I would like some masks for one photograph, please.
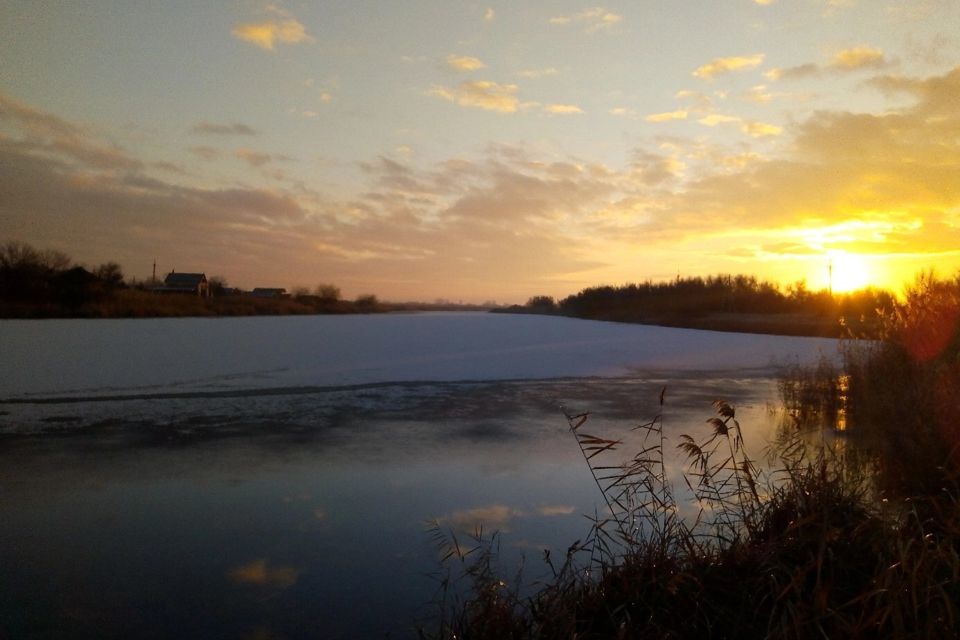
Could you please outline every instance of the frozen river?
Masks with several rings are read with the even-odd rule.
[[[659,390],[668,388],[664,419],[668,436],[702,428],[716,396],[736,403],[754,452],[763,449],[775,427],[776,367],[837,355],[832,340],[730,334],[530,316],[479,314],[414,314],[371,316],[132,320],[0,321],[0,558],[0,637],[63,638],[291,638],[410,637],[415,620],[430,617],[436,556],[424,523],[437,518],[445,528],[467,532],[479,523],[502,532],[506,574],[525,555],[531,581],[543,575],[538,558],[546,547],[559,553],[584,534],[599,497],[558,407],[592,411],[593,430],[616,435],[657,412]]]
[[[356,385],[388,382],[534,379],[762,369],[794,361],[812,361],[822,354],[833,357],[837,342],[827,339],[769,336],[667,328],[541,316],[470,313],[427,313],[356,316],[309,316],[178,319],[0,321],[0,359],[7,374],[0,381],[0,400],[37,395],[101,395]]]

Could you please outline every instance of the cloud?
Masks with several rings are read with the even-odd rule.
[[[550,68],[523,70],[516,73],[518,77],[533,79],[550,76],[555,76],[559,74],[558,70],[552,67],[548,67]]]
[[[512,113],[518,110],[519,102],[517,96],[518,86],[513,84],[501,84],[491,81],[473,81],[461,83],[457,88],[449,88],[441,86],[435,86],[429,93],[433,95],[466,107],[471,107],[503,113]]]
[[[960,94],[958,87],[960,83],[960,65],[943,76],[935,76],[924,79],[914,78],[897,75],[884,75],[873,77],[868,83],[887,94],[908,93],[921,102],[917,108],[920,112],[931,117],[952,119],[955,113],[956,104],[955,100]]]
[[[805,243],[793,241],[782,241],[784,242],[769,243],[761,246],[760,250],[767,253],[783,255],[810,255],[821,254],[822,251]]]
[[[736,123],[742,121],[739,117],[720,114],[711,114],[697,120],[699,123],[709,127],[713,127],[720,124]]]
[[[879,68],[886,65],[887,61],[882,50],[878,48],[873,48],[866,46],[861,46],[853,48],[842,50],[835,54],[830,64],[830,68],[848,71],[866,68]]]
[[[443,297],[455,292],[465,299],[527,299],[531,291],[560,296],[599,282],[656,276],[649,265],[669,262],[688,272],[727,268],[721,260],[732,252],[757,255],[759,270],[771,260],[793,261],[783,273],[794,279],[803,245],[819,250],[879,251],[922,267],[957,256],[956,240],[960,221],[960,137],[960,66],[948,73],[926,77],[876,75],[869,86],[898,99],[877,114],[842,110],[822,111],[782,125],[783,145],[763,145],[764,156],[747,136],[728,146],[709,146],[701,138],[660,137],[633,152],[626,168],[541,155],[524,146],[492,145],[469,156],[428,163],[398,156],[371,159],[359,167],[360,190],[337,198],[302,187],[258,189],[190,182],[121,151],[121,162],[105,162],[93,151],[113,148],[85,127],[7,98],[0,100],[0,175],[4,176],[0,201],[0,236],[67,251],[82,262],[118,261],[132,274],[149,274],[144,258],[162,248],[162,260],[224,274],[240,286],[275,280],[283,286],[333,280],[346,291],[371,291],[389,299]],[[747,135],[773,135],[775,125],[729,116],[728,126]],[[780,242],[800,245],[792,255],[781,258],[760,248]]]
[[[702,92],[687,90],[682,90],[675,93],[675,98],[679,100],[683,100],[687,101],[688,105],[685,110],[694,113],[708,113],[713,109],[714,99],[710,96]]]
[[[788,80],[805,78],[815,76],[820,73],[820,67],[812,62],[787,68],[773,68],[765,72],[764,76],[771,80],[777,80],[784,79]]]
[[[765,104],[769,102],[774,98],[774,94],[769,92],[766,85],[757,85],[752,87],[742,95],[742,99],[760,104]]]
[[[570,104],[550,104],[543,107],[545,112],[555,115],[570,115],[583,114],[584,112],[579,106]]]
[[[663,122],[679,120],[686,120],[688,116],[688,112],[685,110],[677,110],[675,111],[658,113],[649,115],[645,117],[645,120],[649,122]]]
[[[776,228],[785,224],[805,229],[844,220],[883,222],[896,231],[884,234],[888,247],[895,237],[917,251],[945,250],[942,231],[950,213],[960,205],[960,183],[956,179],[956,166],[960,165],[960,143],[955,133],[960,130],[960,116],[955,107],[960,97],[960,66],[947,74],[924,79],[880,77],[873,84],[913,94],[918,101],[909,108],[880,115],[839,111],[817,113],[793,127],[794,142],[791,155],[753,162],[728,175],[706,175],[688,184],[686,190],[665,206],[672,211],[673,224],[692,220],[693,212],[716,224],[737,227]],[[835,236],[834,243],[852,242]]]
[[[303,24],[290,16],[282,19],[272,20],[266,20],[261,22],[240,24],[234,27],[231,34],[236,38],[253,44],[265,50],[273,51],[277,43],[290,44],[295,44],[312,41]]]
[[[204,121],[196,124],[191,128],[191,132],[201,134],[226,135],[237,135],[252,136],[257,135],[257,131],[245,124],[239,123],[221,124],[223,123],[212,123]]]
[[[162,260],[168,264],[196,264],[198,269],[226,273],[240,287],[271,280],[286,285],[332,279],[346,291],[372,291],[403,299],[448,296],[452,290],[467,299],[527,299],[530,290],[543,290],[543,283],[601,264],[574,241],[578,217],[603,204],[615,190],[608,171],[599,166],[582,166],[566,163],[537,164],[520,148],[492,147],[481,161],[451,160],[426,169],[382,157],[363,168],[368,190],[337,201],[307,190],[188,187],[138,173],[94,172],[62,151],[49,151],[41,140],[0,138],[0,171],[5,177],[0,207],[0,236],[67,250],[79,261],[118,260],[132,275],[150,273],[142,256],[155,254],[162,246]],[[68,129],[76,125],[57,121]]]
[[[630,171],[630,178],[648,186],[659,185],[682,175],[686,167],[683,163],[672,157],[643,151],[637,151],[631,164]]]
[[[745,123],[741,126],[741,130],[745,133],[755,138],[771,136],[779,136],[782,132],[782,127],[762,122],[751,121]]]
[[[749,56],[738,56],[715,59],[708,63],[696,69],[693,73],[693,75],[702,79],[711,80],[717,76],[736,71],[740,71],[752,69],[762,64],[765,57],[765,54],[756,54]]]
[[[573,14],[556,16],[549,19],[549,23],[558,26],[562,26],[577,23],[585,24],[586,33],[594,33],[603,29],[610,29],[622,20],[622,16],[618,14],[611,12],[601,7],[595,7]]]
[[[247,162],[252,166],[259,167],[273,160],[270,154],[258,152],[249,149],[243,148],[235,152],[236,157]]]
[[[449,68],[459,72],[470,71],[486,68],[486,66],[479,58],[468,56],[459,56],[455,54],[451,54],[446,58],[446,63]]]
[[[878,69],[890,66],[893,64],[885,55],[881,49],[865,46],[860,46],[838,51],[827,64],[822,66],[814,63],[808,63],[786,68],[773,68],[763,73],[769,80],[794,80],[820,76],[827,72],[834,73],[842,73],[858,71],[864,69]]]
[[[106,170],[133,171],[143,168],[143,163],[116,145],[99,140],[96,133],[87,128],[70,123],[52,114],[33,108],[5,95],[0,94],[0,122],[8,122],[22,131],[25,135],[25,141],[29,143],[35,151],[42,151],[64,158],[68,158],[84,166]]]
[[[198,146],[189,148],[189,152],[206,161],[212,161],[218,159],[221,155],[218,150],[207,146]]]

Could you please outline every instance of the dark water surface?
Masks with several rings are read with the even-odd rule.
[[[691,374],[682,379],[583,379],[390,385],[246,394],[0,405],[0,638],[293,638],[413,637],[416,623],[430,618],[437,582],[428,575],[438,569],[437,552],[426,530],[430,518],[455,531],[471,531],[478,523],[502,533],[502,563],[508,576],[525,556],[525,576],[530,582],[545,575],[540,556],[545,547],[559,553],[590,529],[586,517],[601,501],[558,406],[592,412],[591,431],[619,436],[657,413],[660,388],[668,387],[664,419],[668,437],[704,429],[714,397],[735,401],[751,449],[757,456],[770,439],[776,419],[768,407],[777,399],[773,380],[739,374]]]

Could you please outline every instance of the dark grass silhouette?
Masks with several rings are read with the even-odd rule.
[[[675,496],[664,470],[665,439],[659,418],[638,427],[644,434],[642,449],[622,465],[604,464],[601,459],[617,451],[618,441],[588,434],[586,415],[569,415],[570,428],[587,461],[607,508],[595,518],[588,538],[572,543],[563,558],[543,557],[553,577],[530,596],[523,596],[516,578],[502,576],[497,565],[499,536],[479,532],[466,542],[435,526],[433,534],[447,565],[439,620],[420,635],[431,638],[776,638],[870,637],[929,638],[953,637],[958,629],[956,602],[960,602],[960,510],[953,499],[918,497],[897,502],[878,500],[867,473],[821,446],[811,448],[804,432],[790,426],[783,434],[773,471],[763,473],[746,455],[734,407],[719,400],[705,434],[682,437],[677,445],[688,457],[684,483],[698,508],[692,519],[678,516],[684,506]],[[952,482],[944,493],[958,496]]]

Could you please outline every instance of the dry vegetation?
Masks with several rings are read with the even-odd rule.
[[[436,527],[433,532],[451,567],[438,622],[420,633],[427,638],[954,638],[960,633],[960,487],[957,483],[957,446],[960,440],[960,280],[943,280],[924,274],[882,321],[883,341],[851,345],[841,371],[824,362],[814,369],[788,372],[781,387],[791,415],[764,471],[747,457],[734,407],[718,400],[707,433],[667,443],[659,417],[635,428],[643,435],[640,450],[623,464],[606,462],[622,445],[621,440],[589,434],[587,415],[568,416],[570,426],[606,505],[586,540],[573,543],[563,558],[544,557],[554,578],[525,597],[518,582],[506,580],[497,566],[496,537],[477,535],[468,546]],[[664,464],[666,446],[678,446],[688,461],[682,487],[670,486]],[[686,503],[678,495],[691,495],[699,514],[681,519]],[[838,424],[845,434],[829,437]]]

